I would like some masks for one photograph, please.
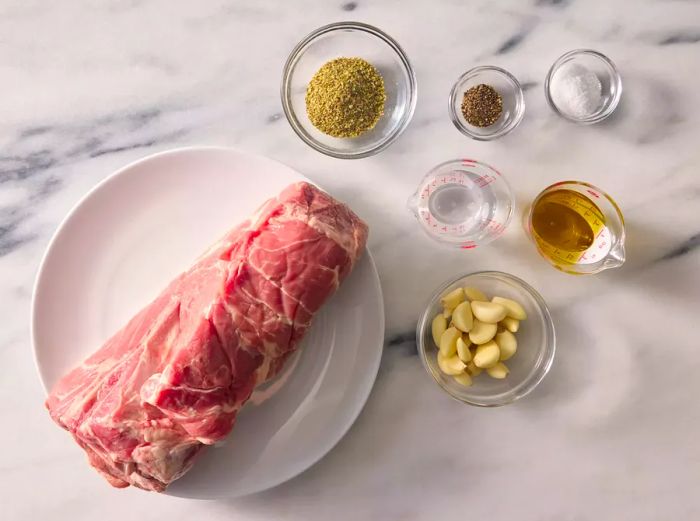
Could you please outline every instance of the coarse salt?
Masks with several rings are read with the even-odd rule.
[[[574,63],[566,63],[556,70],[551,80],[550,91],[552,100],[559,110],[569,116],[581,119],[592,115],[600,108],[602,96],[602,85],[596,74],[582,65]]]

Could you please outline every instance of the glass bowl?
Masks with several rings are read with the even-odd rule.
[[[508,183],[498,170],[484,163],[471,159],[456,159],[439,164],[426,174],[407,203],[408,208],[415,216],[425,233],[431,238],[443,244],[463,249],[472,249],[489,243],[502,235],[511,221],[515,203],[513,195]]]
[[[406,54],[394,40],[382,31],[369,25],[356,22],[340,22],[321,27],[304,38],[292,51],[284,67],[281,88],[281,96],[284,112],[292,128],[303,141],[316,150],[333,157],[345,159],[352,159],[370,156],[386,148],[404,131],[411,119],[416,105],[417,87],[414,73]],[[316,129],[307,116],[305,98],[308,83],[320,67],[327,62],[338,57],[358,57],[366,60],[377,68],[384,80],[386,95],[384,114],[374,128],[357,137],[349,138],[337,138],[327,135]]]
[[[491,66],[480,66],[472,69],[463,74],[456,82],[452,88],[449,98],[449,114],[453,123],[462,133],[475,140],[486,141],[495,139],[505,135],[518,126],[524,116],[525,106],[523,92],[518,80],[511,74],[502,68]],[[464,93],[469,89],[480,84],[490,85],[501,95],[503,103],[503,110],[501,115],[495,123],[487,127],[477,127],[469,124],[463,116],[461,108]]]
[[[622,89],[621,77],[614,63],[606,56],[596,51],[587,49],[578,49],[566,53],[557,59],[551,67],[545,81],[545,96],[549,105],[556,114],[569,121],[585,125],[592,124],[602,121],[612,114],[618,105],[621,97]],[[597,110],[591,115],[579,118],[558,108],[553,99],[551,91],[552,78],[564,64],[575,63],[583,66],[595,73],[601,83],[602,89],[602,95],[601,102]]]
[[[417,329],[417,345],[420,358],[425,368],[439,386],[448,394],[459,401],[472,405],[487,407],[502,406],[513,402],[531,392],[542,380],[550,369],[555,353],[555,331],[550,313],[542,297],[536,290],[519,278],[502,272],[492,271],[482,271],[458,277],[446,283],[436,291],[418,322]],[[433,317],[441,311],[440,297],[459,286],[472,286],[481,290],[489,297],[500,296],[516,300],[523,306],[528,316],[521,324],[516,336],[518,343],[518,349],[515,355],[507,361],[510,372],[505,379],[499,380],[490,377],[484,372],[473,379],[473,385],[469,387],[462,386],[451,377],[442,373],[437,364],[437,349],[432,339],[431,326]]]

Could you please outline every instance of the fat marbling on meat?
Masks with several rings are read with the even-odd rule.
[[[279,196],[266,202],[252,218],[233,229],[201,256],[189,270],[179,275],[149,304],[93,354],[67,374],[54,387],[45,403],[53,419],[70,433],[87,454],[89,462],[115,487],[135,486],[160,492],[190,469],[199,450],[225,438],[234,426],[237,414],[256,386],[274,376],[294,351],[307,330],[316,311],[332,295],[364,251],[368,228],[348,207],[306,182],[287,187]]]

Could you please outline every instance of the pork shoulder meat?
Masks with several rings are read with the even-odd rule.
[[[86,452],[90,463],[115,487],[135,486],[160,492],[190,469],[199,450],[225,438],[234,426],[236,416],[256,386],[275,376],[306,333],[314,314],[348,275],[365,248],[368,227],[346,206],[306,182],[288,186],[279,196],[266,202],[252,218],[236,227],[204,253],[189,270],[176,277],[153,302],[145,307],[99,349],[61,379],[52,390],[45,404],[54,420],[71,434]]]

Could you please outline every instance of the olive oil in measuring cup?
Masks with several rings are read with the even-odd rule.
[[[602,213],[592,201],[579,193],[568,189],[554,191],[546,194],[536,202],[533,208],[532,223],[533,230],[537,237],[544,243],[544,247],[550,250],[552,255],[560,255],[564,253],[578,253],[586,251],[593,243],[596,236],[605,228],[605,219]]]
[[[585,183],[565,182],[556,184],[543,191],[533,202],[529,217],[529,231],[541,254],[556,267],[569,273],[593,273],[609,268],[621,265],[624,261],[624,222],[619,209],[612,199],[599,189]]]

